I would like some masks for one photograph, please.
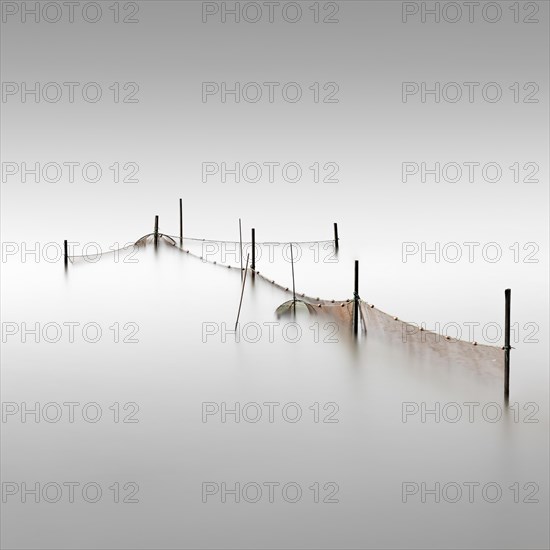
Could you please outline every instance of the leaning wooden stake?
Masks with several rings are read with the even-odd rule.
[[[293,303],[295,309],[296,307],[296,303],[295,282],[294,270],[293,257],[293,246],[291,242],[290,244],[290,249],[291,261],[292,271],[293,299]]]
[[[241,280],[243,277],[243,260],[242,241],[242,231],[241,220],[239,217],[239,225],[240,253],[240,258],[241,276]]]
[[[182,200],[180,197],[179,202],[179,216],[180,220],[179,224],[180,234],[180,246],[183,246],[183,215]]]
[[[155,216],[154,238],[154,244],[156,248],[158,245],[158,235],[159,215]]]
[[[510,375],[510,352],[511,348],[510,343],[510,325],[511,303],[511,289],[505,289],[505,339],[504,352],[505,350],[504,359],[504,395],[507,401],[509,397]]]
[[[252,240],[252,257],[251,268],[254,272],[256,267],[255,262],[256,257],[255,254],[255,228],[252,228],[251,232]]]
[[[243,283],[242,287],[240,300],[237,317],[235,325],[235,330],[237,330],[240,314],[242,303],[244,292],[246,280],[246,276],[248,268],[249,254],[247,254],[246,267],[244,275]]]
[[[339,246],[338,227],[337,223],[334,223],[334,239],[335,249],[338,250]]]
[[[354,293],[354,303],[353,326],[353,331],[355,336],[359,335],[358,334],[359,308],[359,261],[355,259],[355,270]]]
[[[64,265],[66,269],[68,266],[68,241],[66,240],[64,240]]]

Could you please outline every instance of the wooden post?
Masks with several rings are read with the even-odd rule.
[[[359,261],[355,259],[355,270],[354,293],[354,304],[353,327],[353,332],[356,337],[358,333],[359,309]]]
[[[504,359],[504,395],[507,401],[509,397],[510,375],[510,352],[511,348],[510,343],[510,325],[511,303],[511,289],[505,289],[505,339],[504,352],[505,350]]]
[[[68,266],[68,241],[66,240],[64,240],[64,265],[66,269]]]
[[[295,284],[294,268],[293,259],[293,247],[292,243],[290,243],[290,247],[291,261],[292,271],[293,299],[293,303],[294,307],[296,307],[296,303]]]
[[[248,267],[249,258],[249,254],[247,254],[246,267],[243,282],[241,293],[240,301],[238,311],[237,317],[235,325],[235,331],[237,330],[240,314],[242,303],[244,292],[246,282],[246,278]]]
[[[180,197],[179,202],[179,210],[180,222],[179,226],[180,230],[180,246],[183,246],[183,215],[182,200]]]
[[[252,256],[251,267],[252,271],[255,271],[256,266],[255,265],[255,228],[252,228],[251,232],[252,236]]]
[[[334,239],[335,249],[338,250],[339,246],[338,227],[337,223],[334,223]]]
[[[242,245],[242,231],[241,220],[239,217],[239,229],[240,257],[241,277],[242,280],[243,272],[243,259],[242,254],[243,256]]]
[[[155,220],[154,237],[154,244],[156,248],[158,245],[158,227],[159,215],[155,216]]]

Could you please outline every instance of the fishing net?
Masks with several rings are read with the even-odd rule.
[[[115,260],[115,262],[137,263],[137,256],[141,250],[148,246],[155,246],[155,233],[150,233],[142,237],[135,242],[130,242],[123,245],[116,244],[106,250],[101,248],[99,243],[87,243],[82,251],[82,254],[69,253],[68,260],[70,263],[76,265],[84,263],[95,263],[104,258],[110,258]],[[158,232],[157,237],[157,246],[164,244],[172,246],[176,246],[176,242],[172,237]]]
[[[155,245],[163,243],[171,245],[176,247],[176,241],[170,236],[159,233],[156,235],[153,233],[144,236],[139,239],[135,242],[135,246],[139,247],[143,247],[149,245]]]
[[[138,260],[134,259],[139,250],[135,243],[128,243],[122,246],[116,245],[109,249],[108,250],[102,249],[98,243],[88,243],[82,251],[82,254],[69,254],[68,261],[71,265],[76,265],[90,263],[96,263],[102,259],[112,258],[116,261],[128,261],[131,263]]]
[[[289,295],[289,299],[283,302],[275,311],[277,317],[294,316],[298,313],[334,320],[351,335],[354,322],[356,299],[358,303],[360,338],[374,339],[394,348],[400,345],[412,357],[423,357],[469,369],[485,377],[502,377],[504,348],[452,338],[403,321],[378,309],[357,296],[343,300],[325,299],[299,292],[279,283],[262,272],[250,268],[246,269],[236,262],[232,264],[210,259],[204,253],[201,243],[228,243],[232,245],[240,245],[239,241],[219,241],[187,237],[183,238],[158,232],[145,235],[132,244],[106,252],[100,252],[99,256],[110,255],[151,246],[170,246],[189,256],[206,263],[227,269],[234,269],[247,276],[263,282]],[[76,263],[98,257],[98,252],[88,255],[70,256],[70,262]],[[333,241],[303,241],[295,244],[328,243]],[[273,243],[255,243],[259,246]]]
[[[405,322],[376,308],[359,297],[359,318],[358,323],[363,333],[382,341],[393,347],[398,346],[407,347],[407,352],[414,355],[422,353],[449,363],[470,368],[486,375],[502,376],[503,352],[501,347],[486,345],[453,338],[423,328],[415,324]],[[297,299],[307,305],[307,310],[317,315],[322,314],[332,318],[351,331],[354,319],[354,298],[343,300],[329,300],[298,293]],[[289,288],[278,284],[264,275],[256,272],[254,276],[288,293],[292,292]],[[284,304],[292,312],[292,299]]]

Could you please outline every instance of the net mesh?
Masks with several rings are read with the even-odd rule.
[[[415,324],[405,322],[378,309],[373,305],[357,297],[340,300],[322,298],[295,291],[295,303],[292,289],[278,282],[264,273],[249,267],[246,274],[262,281],[288,295],[290,299],[279,307],[277,311],[278,315],[300,308],[312,315],[325,316],[337,322],[342,326],[351,329],[354,320],[355,300],[358,300],[359,322],[362,333],[380,340],[391,346],[407,346],[407,351],[412,355],[429,354],[445,361],[471,369],[484,375],[502,376],[503,366],[503,348],[456,339],[431,331],[425,330]],[[239,265],[231,265],[207,258],[203,253],[192,251],[188,245],[202,242],[239,244],[239,241],[224,241],[192,238],[188,237],[180,240],[179,236],[168,235],[159,232],[156,237],[157,245],[168,245],[197,260],[227,269],[235,269],[241,272],[246,270]],[[134,243],[117,249],[99,253],[108,255],[155,245],[155,233],[150,233],[140,238]],[[68,258],[73,263],[98,259],[98,253],[91,255],[73,255]],[[333,241],[303,241],[283,244],[300,244],[323,243]],[[266,244],[257,242],[257,245]]]

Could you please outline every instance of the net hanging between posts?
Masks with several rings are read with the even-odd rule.
[[[407,323],[376,308],[359,297],[360,324],[364,333],[368,333],[368,337],[380,340],[391,346],[406,346],[411,354],[430,354],[446,361],[475,371],[484,376],[503,376],[503,348],[456,339],[426,330],[411,323]],[[340,326],[351,329],[353,323],[354,307],[354,298],[342,300],[323,299],[296,292],[296,302],[290,299],[277,308],[276,315],[281,316],[300,310],[316,316],[323,316],[337,322]],[[196,243],[209,242],[238,244],[238,241],[218,241],[203,239],[184,238],[180,246],[175,237],[158,231],[158,245],[169,245],[196,259],[226,269],[234,269],[239,272],[244,269],[238,265],[224,264],[208,259],[185,246],[185,241]],[[112,251],[83,255],[73,255],[68,258],[74,263],[84,259],[97,258],[104,254],[113,254],[125,250],[137,249],[147,246],[154,246],[155,234],[151,233],[140,238],[133,244]],[[259,271],[249,268],[248,272],[258,279],[292,296],[292,290],[288,287],[280,284]],[[324,243],[333,241],[302,241],[294,244]]]
[[[373,305],[359,298],[360,324],[363,332],[368,332],[369,336],[384,341],[390,346],[406,346],[411,354],[428,354],[474,371],[480,374],[498,377],[502,376],[502,366],[503,352],[501,347],[487,345],[450,338],[435,332],[426,330],[414,324],[405,322],[378,309]],[[342,300],[331,300],[307,295],[296,291],[296,307],[313,315],[321,315],[334,320],[340,325],[351,330],[354,312],[354,298]],[[292,296],[292,289],[279,283],[257,270],[250,270],[254,277]],[[227,268],[234,267],[205,259],[202,255],[195,254],[188,249],[181,248],[182,251],[204,262]],[[283,303],[276,311],[279,315],[292,312],[294,306],[292,299]],[[235,266],[238,271],[241,267]]]
[[[135,242],[135,247],[143,247],[147,245],[155,245],[155,234],[151,233],[144,236],[139,239]],[[158,235],[158,241],[174,246],[176,246],[176,241],[170,236],[160,233]]]

